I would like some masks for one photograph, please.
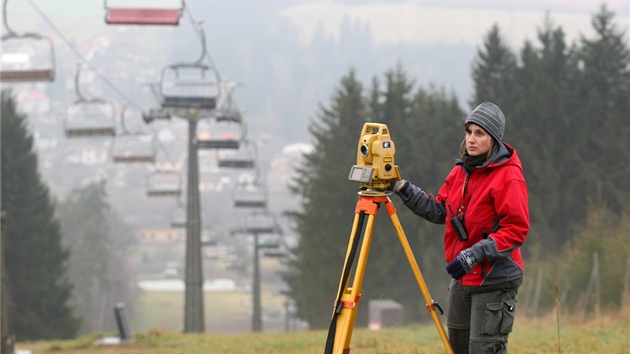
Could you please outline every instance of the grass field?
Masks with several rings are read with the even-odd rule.
[[[95,334],[69,341],[18,343],[16,349],[30,349],[33,354],[44,353],[66,353],[71,354],[106,353],[111,354],[232,353],[280,354],[289,353],[323,353],[327,331],[275,332],[267,333],[219,334],[215,333],[193,334],[184,334],[174,331],[152,329],[134,333],[134,342],[114,346],[97,344],[101,334]],[[575,318],[561,318],[559,339],[557,323],[554,316],[533,319],[525,318],[517,318],[514,331],[510,337],[509,350],[511,354],[565,353],[576,354],[587,354],[598,353],[617,354],[630,353],[630,311],[604,316],[586,321],[580,321]],[[445,351],[435,326],[431,324],[397,328],[382,329],[378,332],[355,327],[352,337],[352,353],[369,354],[396,353],[402,354],[441,353]]]

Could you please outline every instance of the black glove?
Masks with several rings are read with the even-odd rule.
[[[457,280],[461,279],[464,275],[468,274],[473,268],[477,266],[482,259],[483,255],[479,252],[475,250],[473,245],[473,247],[462,250],[454,260],[449,263],[446,267],[447,272],[451,275],[453,279]]]
[[[399,191],[404,187],[407,182],[407,181],[403,179],[404,180],[392,180],[387,188],[387,190],[393,192],[393,193],[397,193]]]

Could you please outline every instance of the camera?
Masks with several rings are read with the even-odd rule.
[[[395,149],[395,145],[390,136],[387,125],[378,123],[365,123],[362,129],[357,149],[357,164],[352,166],[350,172],[348,180],[360,182],[367,188],[384,190],[389,184],[391,180],[396,180],[401,179],[399,168],[394,162]]]
[[[467,233],[463,222],[459,216],[453,215],[450,222],[452,227],[454,231],[458,237],[459,241],[464,241],[468,239]]]

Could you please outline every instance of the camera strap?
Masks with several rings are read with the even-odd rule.
[[[481,176],[478,180],[474,186],[473,190],[470,193],[466,201],[466,196],[468,193],[468,186],[470,178],[471,173],[467,174],[462,189],[462,198],[458,207],[457,215],[463,222],[465,219],[465,215],[468,204],[469,205],[472,198],[483,177],[488,173],[484,171],[483,176]]]

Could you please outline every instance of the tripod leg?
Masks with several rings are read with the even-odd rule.
[[[354,223],[339,288],[338,296],[333,314],[331,326],[328,337],[325,353],[330,354],[345,354],[350,353],[350,343],[355,320],[368,258],[369,250],[371,243],[376,213],[379,205],[374,203],[370,200],[366,200],[362,198],[357,205],[357,212]],[[368,216],[367,221],[361,244],[358,258],[352,279],[352,285],[349,287],[350,279],[350,273],[353,267],[354,254],[357,250],[361,235],[361,227],[366,213]]]
[[[414,256],[401,224],[396,213],[396,210],[389,197],[385,203],[387,211],[396,230],[400,241],[411,267],[424,298],[427,305],[426,306],[432,317],[445,347],[447,353],[452,354],[453,352],[449,341],[435,308],[439,306],[432,299],[416,260]]]

